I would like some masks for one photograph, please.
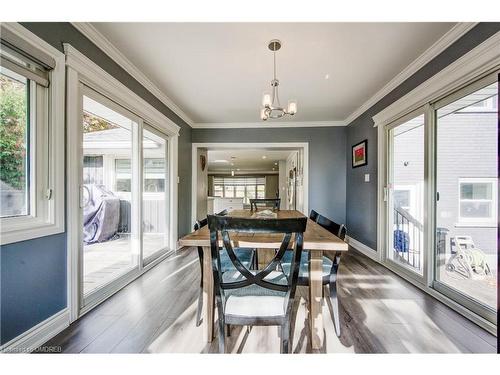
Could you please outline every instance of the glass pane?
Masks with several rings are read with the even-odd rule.
[[[223,197],[223,189],[222,185],[214,185],[214,196],[217,197]]]
[[[224,196],[228,198],[233,198],[234,196],[234,186],[228,185],[230,186],[225,185],[227,186],[224,186]]]
[[[143,128],[143,206],[142,211],[143,221],[142,225],[143,233],[143,258],[145,259],[166,248],[168,244],[168,234],[167,215],[168,211],[166,195],[167,162],[166,157],[166,151],[167,141],[163,138]]]
[[[264,199],[265,197],[265,185],[257,185],[257,198],[260,199]]]
[[[497,187],[497,146],[498,134],[497,113],[493,105],[498,99],[498,84],[494,83],[478,90],[437,110],[437,162],[436,189],[440,196],[436,204],[437,245],[436,280],[457,292],[491,308],[497,308],[497,282],[496,278],[497,258]]]
[[[389,171],[390,176],[389,213],[389,242],[393,248],[389,254],[389,258],[412,271],[422,274],[423,267],[424,241],[423,229],[424,191],[424,115],[420,115],[390,130],[391,153]]]
[[[29,134],[28,108],[29,104],[29,81],[23,77],[2,67],[0,71],[0,194],[0,217],[22,216],[30,214],[29,199],[30,182],[29,177],[29,150],[28,146]]]
[[[131,189],[132,185],[131,157],[133,140],[133,128],[137,126],[135,122],[104,105],[84,95],[83,103],[83,177],[83,293],[87,295],[119,277],[136,266],[138,249],[133,238],[137,236],[133,229],[133,205]]]
[[[243,185],[240,185],[236,186],[236,197],[239,198],[244,198],[245,196],[245,186]]]
[[[250,199],[255,199],[256,197],[256,189],[255,185],[249,185],[247,186],[246,187],[246,197],[244,203],[246,204],[250,204]]]
[[[490,183],[461,183],[461,199],[492,199],[492,187]]]

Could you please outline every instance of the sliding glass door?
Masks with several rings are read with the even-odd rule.
[[[436,142],[436,176],[435,180],[436,238],[435,287],[457,301],[482,314],[492,316],[497,307],[497,261],[498,153],[498,84],[496,74],[471,85],[435,104]]]
[[[388,225],[387,237],[388,251],[385,257],[397,266],[419,277],[423,275],[424,267],[424,176],[424,161],[425,157],[424,136],[424,114],[420,112],[411,115],[389,126],[387,132],[388,149],[387,184],[387,209],[386,218]]]
[[[446,95],[384,126],[382,139],[386,150],[383,174],[384,178],[383,254],[382,259],[388,267],[420,284],[422,288],[438,291],[444,301],[457,303],[468,310],[496,324],[497,293],[498,225],[498,98],[499,92],[498,75],[496,71]]]
[[[168,165],[168,137],[161,132],[144,123],[143,119],[130,112],[111,100],[86,86],[82,85],[81,164],[80,205],[82,221],[81,234],[80,279],[81,307],[92,305],[123,286],[129,280],[140,273],[143,268],[166,253],[169,247],[169,194]]]
[[[131,162],[138,163],[132,156],[138,129],[138,119],[132,114],[100,95],[88,89],[83,96],[82,148],[83,154],[82,184],[81,186],[83,225],[82,229],[83,293],[84,298],[127,273],[138,266],[139,249],[137,243],[139,233],[134,213],[137,209],[137,197],[134,190],[138,183],[136,175],[130,174]]]

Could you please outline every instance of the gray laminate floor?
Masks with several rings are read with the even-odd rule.
[[[393,353],[496,352],[496,338],[394,274],[357,252],[350,251],[343,255],[339,272],[340,317],[342,333],[339,339],[335,334],[328,304],[324,305],[324,316],[326,339],[321,352],[334,353]],[[129,285],[49,341],[46,345],[60,345],[64,353],[141,353],[175,352],[204,353],[217,351],[217,338],[211,345],[202,341],[202,327],[195,327],[196,304],[199,281],[199,265],[196,250],[192,248],[184,248]],[[249,333],[239,327],[232,327],[231,336],[228,340],[228,351],[235,352],[279,353],[278,327],[253,327]],[[293,342],[294,352],[311,352],[309,340],[307,309],[307,289],[300,287],[298,291],[297,314]]]

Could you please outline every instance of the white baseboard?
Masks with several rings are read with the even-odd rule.
[[[30,353],[52,338],[63,330],[69,326],[69,310],[66,308],[33,327],[0,347],[0,352],[5,353]]]
[[[375,261],[379,262],[379,255],[377,251],[351,237],[347,236],[346,235],[346,240],[350,246],[351,246],[357,250],[371,259]]]

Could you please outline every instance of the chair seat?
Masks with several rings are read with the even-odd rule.
[[[236,255],[240,261],[246,268],[250,268],[250,265],[252,260],[253,252],[251,248],[235,248],[234,251]],[[229,256],[226,251],[222,250],[220,252],[221,271],[224,272],[236,269],[235,268]]]
[[[263,317],[277,317],[286,315],[285,307],[286,308],[285,302],[286,292],[274,291],[255,284],[243,288],[233,289],[228,289],[224,291],[226,299],[225,310],[226,315],[241,317]],[[282,272],[277,271],[273,271],[264,279],[273,283],[286,285],[287,281],[286,275]],[[228,282],[232,282],[244,279],[238,271],[231,271],[223,273],[223,281]],[[257,271],[251,271],[254,275]]]
[[[299,278],[309,278],[309,251],[303,251],[301,255],[301,259],[299,273]],[[293,255],[293,251],[287,251],[284,255],[281,261],[282,268],[285,273],[289,274]],[[322,264],[323,266],[323,272],[322,274],[324,278],[329,275],[332,267],[332,263],[333,263],[331,259],[323,255],[323,260]]]

